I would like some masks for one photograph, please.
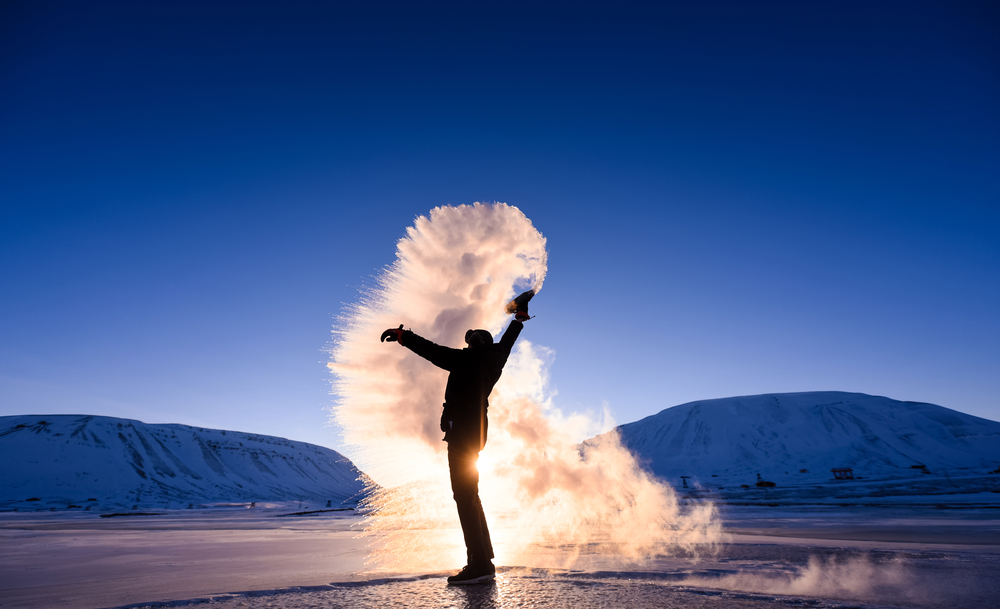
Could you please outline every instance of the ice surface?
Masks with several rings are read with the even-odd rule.
[[[231,508],[168,511],[159,516],[127,516],[104,518],[83,513],[3,513],[0,528],[0,607],[106,607],[138,602],[165,601],[236,590],[258,590],[300,585],[327,584],[332,578],[348,581],[364,570],[365,548],[351,528],[359,519],[350,512],[325,512],[303,517],[277,517],[297,510],[297,503],[268,509],[251,510]]]
[[[356,536],[359,517],[342,511],[301,517],[277,517],[296,509],[292,504],[257,511],[230,509],[170,511],[160,516],[103,518],[84,513],[0,513],[0,606],[14,608],[65,607],[69,608],[194,606],[290,609],[304,607],[632,607],[639,609],[656,607],[753,608],[797,606],[826,607],[990,607],[1000,598],[1000,509],[939,510],[925,507],[731,507],[722,509],[728,540],[716,555],[662,555],[636,564],[570,544],[537,546],[530,560],[518,565],[501,565],[496,585],[471,588],[446,587],[443,572],[406,573],[375,571],[365,563],[366,547]],[[569,556],[577,557],[573,568],[564,567]]]

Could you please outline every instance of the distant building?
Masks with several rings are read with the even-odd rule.
[[[763,480],[760,474],[758,472],[756,486],[763,488],[771,488],[776,486],[775,482]]]
[[[832,468],[831,471],[833,474],[835,479],[841,480],[854,479],[854,476],[852,468]]]

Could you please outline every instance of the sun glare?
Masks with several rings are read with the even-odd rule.
[[[490,454],[483,451],[480,454],[476,464],[477,469],[481,475],[490,473],[494,468],[493,460]]]

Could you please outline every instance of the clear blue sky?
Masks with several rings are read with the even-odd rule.
[[[556,351],[551,370],[557,405],[566,411],[609,408],[621,424],[691,400],[768,392],[846,390],[930,402],[1000,421],[1000,9],[995,2],[766,2],[546,3],[282,2],[32,2],[0,4],[0,414],[87,413],[273,434],[339,448],[337,430],[325,426],[331,399],[326,362],[334,316],[395,256],[395,244],[415,217],[438,205],[500,200],[521,208],[549,240],[549,274],[524,337]]]

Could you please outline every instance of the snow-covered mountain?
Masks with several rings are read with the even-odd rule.
[[[91,505],[102,507],[125,506],[185,507],[190,503],[280,501],[330,501],[333,506],[355,501],[362,491],[361,472],[341,454],[323,447],[276,437],[239,432],[206,429],[176,424],[151,425],[134,420],[97,416],[71,415],[24,415],[0,417],[0,507]]]
[[[618,427],[624,445],[652,472],[680,487],[682,476],[690,476],[694,482],[756,483],[756,474],[780,484],[830,481],[832,468],[852,468],[855,477],[922,477],[924,471],[913,466],[925,466],[928,473],[942,475],[983,474],[1000,466],[1000,423],[931,404],[900,401],[866,394],[839,392],[808,392],[724,398],[693,402],[669,408],[649,417]]]

